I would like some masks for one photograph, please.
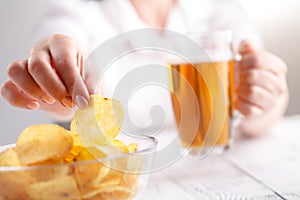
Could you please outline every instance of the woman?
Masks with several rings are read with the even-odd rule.
[[[111,0],[93,1],[65,0],[65,1],[52,1],[50,12],[42,21],[37,36],[38,43],[31,50],[29,59],[15,62],[8,66],[8,73],[10,80],[3,84],[1,91],[2,95],[11,105],[25,109],[40,109],[54,113],[57,120],[68,120],[71,112],[72,100],[81,108],[88,106],[88,97],[93,91],[86,78],[82,74],[82,60],[98,45],[107,39],[117,34],[125,31],[148,27],[163,29],[168,29],[183,33],[191,31],[212,31],[228,29],[233,31],[235,38],[235,45],[242,57],[239,63],[239,71],[240,83],[238,90],[237,108],[245,117],[239,128],[242,133],[252,136],[266,132],[283,114],[286,108],[288,100],[288,91],[286,81],[287,67],[281,59],[262,49],[257,35],[253,27],[238,5],[232,0],[203,0],[199,1],[169,0]],[[75,80],[77,84],[75,93],[73,92]],[[79,74],[80,80],[76,79]]]

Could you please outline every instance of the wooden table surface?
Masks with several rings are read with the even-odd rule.
[[[146,188],[137,199],[150,200],[196,200],[203,199],[236,200],[257,199],[261,200],[276,199],[300,199],[300,116],[293,116],[285,118],[272,128],[270,133],[258,138],[252,139],[248,139],[238,138],[232,148],[220,155],[211,155],[204,159],[200,159],[196,157],[188,156],[183,157],[170,166],[151,174]]]

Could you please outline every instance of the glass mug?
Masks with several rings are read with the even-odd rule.
[[[200,33],[193,33],[186,35],[202,49],[200,52],[193,52],[193,49],[189,50],[191,55],[188,60],[184,61],[168,59],[169,75],[169,80],[171,88],[171,96],[175,120],[177,126],[181,145],[191,154],[206,155],[210,152],[222,152],[229,147],[232,141],[232,136],[238,117],[235,107],[235,78],[234,69],[235,57],[232,48],[232,34],[229,30],[204,34]]]

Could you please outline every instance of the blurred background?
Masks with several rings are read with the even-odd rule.
[[[264,42],[266,49],[281,57],[287,64],[289,69],[288,82],[290,93],[290,103],[286,115],[300,114],[300,91],[297,90],[300,85],[300,80],[297,74],[300,74],[300,67],[298,67],[298,63],[300,48],[300,0],[238,0],[256,24]],[[7,79],[6,72],[7,65],[13,61],[19,59],[27,59],[30,49],[33,44],[32,36],[36,23],[46,10],[46,0],[37,1],[33,0],[19,1],[21,0],[0,0],[0,7],[0,81],[1,85]],[[37,111],[25,111],[12,107],[0,96],[0,125],[1,129],[0,138],[0,145],[2,145],[15,142],[19,133],[26,127],[32,124],[43,123],[50,123],[51,119],[44,113]]]

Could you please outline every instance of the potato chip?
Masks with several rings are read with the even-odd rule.
[[[120,179],[120,183],[117,185],[122,186],[123,186],[127,188],[129,188],[126,181],[129,181],[125,179],[124,178],[125,174],[126,176],[126,172],[124,172],[116,170],[111,169],[108,175],[103,179],[102,179],[101,183],[106,183],[111,181],[112,180],[116,179]]]
[[[49,165],[48,162],[44,162],[46,163],[41,163],[38,165],[42,167],[33,168],[32,170],[28,170],[28,174],[36,180],[34,181],[39,181],[37,182],[43,181],[47,181],[63,176],[72,175],[74,172],[74,170],[72,166],[64,165],[63,162],[59,164],[55,165],[56,164]]]
[[[15,148],[10,148],[4,151],[5,152],[0,153],[0,166],[20,166],[20,162],[18,158],[17,154],[14,149]]]
[[[78,156],[80,152],[84,150],[85,148],[79,136],[80,135],[74,134],[73,135],[71,131],[70,133],[72,134],[70,134],[73,140],[73,145],[72,149],[68,153],[64,155],[64,159],[65,163],[69,163],[74,162],[76,161],[76,157]]]
[[[58,165],[62,165],[64,164],[64,160],[62,158],[58,158],[56,159],[52,159],[40,162],[39,162],[32,164],[26,166],[43,166]]]
[[[91,147],[96,147],[101,150],[104,154],[115,155],[136,151],[137,147],[137,143],[128,147],[121,141],[115,139],[119,132],[122,125],[124,114],[123,108],[120,102],[116,100],[112,99],[104,98],[95,94],[90,96],[91,101],[90,106],[86,109],[82,110],[78,109],[75,113],[71,123],[71,132],[79,135],[82,140],[86,146]]]
[[[128,148],[122,141],[118,140],[114,139],[116,140],[112,140],[112,144],[119,149],[121,149],[124,153],[128,153]]]
[[[68,131],[61,127],[56,125],[34,125],[25,129],[21,134],[16,144],[16,151],[18,155],[20,162],[24,165],[28,165],[45,161],[50,160],[54,160],[62,157],[68,152],[72,149],[72,138],[68,132]]]
[[[27,188],[29,184],[33,183],[34,181],[31,176],[25,172],[27,171],[5,171],[7,170],[1,171],[0,169],[0,197],[1,197],[6,200],[20,200],[30,200],[30,199],[26,192],[26,188]]]
[[[85,148],[81,146],[73,146],[72,150],[66,154],[65,154],[63,158],[64,162],[64,163],[68,164],[66,163],[71,163],[76,161],[76,158],[80,152]]]
[[[100,184],[94,186],[94,187],[100,189],[98,188],[102,188],[110,186],[115,186],[120,184],[121,182],[121,178],[116,178],[112,179],[109,179],[111,180],[102,183],[98,183]]]
[[[75,133],[70,132],[70,134],[73,140],[73,146],[78,146],[83,147],[84,145],[81,140],[79,135],[77,134],[73,134]]]
[[[139,175],[137,174],[125,173],[123,176],[123,180],[125,185],[130,188],[134,188],[139,185],[137,184],[138,182]]]
[[[103,145],[108,145],[109,140],[115,138],[119,132],[122,125],[124,115],[122,106],[120,102],[112,99],[104,98],[98,95],[90,95],[90,106],[84,110],[78,109],[75,113],[72,121],[71,132],[76,133],[80,136],[84,143],[88,146],[94,146],[94,144]]]
[[[93,160],[106,157],[107,155],[95,147],[90,147],[82,149],[76,157],[75,156],[76,161]]]
[[[129,144],[129,146],[127,148],[128,153],[132,153],[137,151],[138,149],[138,144],[136,143],[133,143]]]
[[[91,200],[103,199],[112,200],[123,200],[130,199],[131,196],[132,198],[131,191],[129,188],[122,186],[108,186],[106,187],[100,188],[94,191],[94,193],[98,193],[94,196],[90,197],[85,197],[84,195],[84,199]]]
[[[82,164],[75,165],[75,172],[74,172],[77,182],[79,188],[82,194],[84,194],[88,193],[94,189],[94,181],[95,177],[97,177],[102,167],[102,164],[97,162],[93,163],[85,164],[80,165]]]
[[[54,199],[61,200],[79,200],[81,199],[81,195],[78,188],[74,177],[72,176],[63,176],[44,182],[37,182],[33,184],[32,184],[28,187],[27,192],[28,193],[32,200],[56,200]]]
[[[119,183],[120,185],[121,179],[119,178],[114,178],[116,179],[112,179],[108,181],[101,183],[94,187],[97,189],[95,189],[90,192],[83,195],[83,198],[90,198],[95,196],[102,192],[101,188],[105,188],[113,186],[117,187]]]
[[[92,103],[96,112],[96,117],[98,121],[100,127],[106,137],[110,138],[114,138],[117,136],[121,129],[124,118],[124,113],[122,103],[114,99],[112,99],[104,98],[98,95],[91,95]]]
[[[101,182],[109,173],[110,172],[110,168],[109,168],[106,166],[102,165],[102,166],[98,174],[94,179],[93,182],[93,186],[95,186]]]

